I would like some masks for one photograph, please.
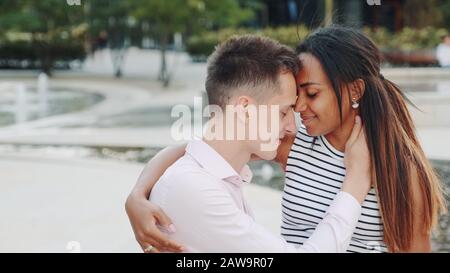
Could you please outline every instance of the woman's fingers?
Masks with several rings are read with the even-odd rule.
[[[153,247],[152,250],[151,250],[147,253],[159,253],[161,252],[157,249],[159,248]]]
[[[359,174],[368,175],[368,170],[370,170],[370,155],[368,147],[364,128],[363,127],[361,119],[359,116],[356,116],[354,126],[350,136],[346,144],[345,151],[345,165],[348,171],[355,171],[359,173]]]
[[[127,199],[126,206],[126,211],[129,217],[136,239],[143,249],[151,245],[160,251],[179,252],[183,251],[182,246],[175,242],[169,239],[166,233],[172,233],[176,231],[169,217],[164,213],[160,207],[150,202],[141,196],[135,197],[132,196]]]
[[[169,239],[166,234],[160,231],[156,226],[149,227],[144,233],[141,240],[139,241],[146,242],[151,242],[153,246],[157,247],[159,249],[164,251],[175,252],[179,252],[183,251],[183,247],[174,241]]]
[[[144,253],[159,253],[161,252],[155,245],[154,246],[155,242],[151,240],[149,242],[141,243],[139,243]]]
[[[347,142],[347,145],[351,146],[358,138],[359,135],[362,130],[362,124],[360,116],[356,116],[355,119],[354,127],[353,128],[350,136]]]
[[[160,226],[168,232],[171,233],[175,233],[176,231],[176,229],[171,220],[161,209],[158,209],[154,214],[154,216],[156,219],[159,225]]]
[[[169,233],[175,233],[176,229],[171,220],[161,209],[158,209],[154,214],[155,217],[157,221],[158,226],[159,226],[164,230]],[[175,241],[168,239],[166,235],[161,232],[158,232],[154,234],[157,235],[153,238],[157,240],[158,240],[160,244],[162,244],[164,249],[173,252],[178,252],[182,251],[182,246],[175,242]]]

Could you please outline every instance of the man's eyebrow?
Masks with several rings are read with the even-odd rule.
[[[293,104],[289,104],[285,105],[282,106],[283,110],[285,108],[289,108],[290,107],[295,108],[296,104],[294,102]]]
[[[305,83],[299,84],[298,86],[299,88],[303,88],[311,85],[321,85],[320,83],[312,82],[307,82]]]

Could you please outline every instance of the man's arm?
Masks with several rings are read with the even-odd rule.
[[[158,225],[169,232],[174,232],[175,228],[172,223],[169,217],[157,206],[148,201],[151,190],[155,184],[168,167],[184,155],[186,145],[178,145],[180,146],[168,147],[161,151],[150,160],[140,175],[136,184],[129,195],[124,205],[136,238],[142,249],[144,249],[151,245],[155,247],[159,250],[175,252],[181,251],[181,246],[175,242],[168,239],[167,236],[158,229]]]

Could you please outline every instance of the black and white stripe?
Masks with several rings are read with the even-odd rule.
[[[323,136],[315,138],[308,135],[304,127],[300,127],[288,158],[286,173],[286,180],[282,202],[282,216],[281,235],[290,243],[301,245],[310,236],[324,216],[329,206],[341,188],[345,175],[344,154],[333,148]],[[379,211],[375,190],[371,189],[362,206],[362,212],[353,235],[347,252],[387,252],[387,248],[383,240],[383,226]]]

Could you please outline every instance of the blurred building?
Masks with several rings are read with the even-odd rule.
[[[365,26],[375,27],[380,26],[385,27],[392,31],[399,31],[403,26],[402,12],[405,0],[330,0],[333,10],[333,21],[337,23],[358,27]],[[324,22],[327,0],[263,0],[265,5],[260,12],[258,20],[261,26],[265,26],[270,25],[274,26],[295,24],[299,23],[314,27],[319,25]]]

